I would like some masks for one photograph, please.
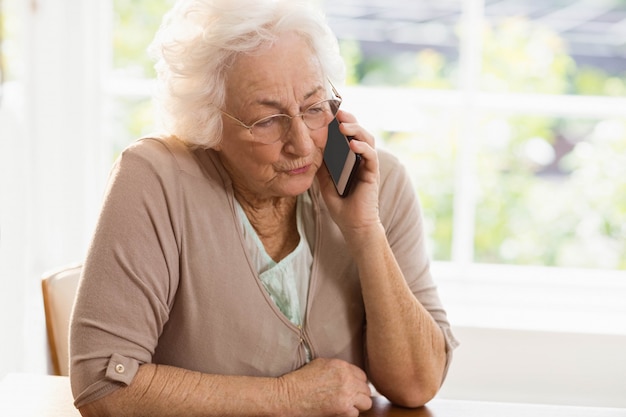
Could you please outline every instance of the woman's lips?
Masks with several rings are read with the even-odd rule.
[[[307,165],[291,170],[289,170],[288,173],[292,175],[296,175],[305,173],[309,170],[310,166],[311,165]]]

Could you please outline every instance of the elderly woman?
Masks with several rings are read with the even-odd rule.
[[[184,0],[168,14],[155,40],[165,134],[139,140],[123,152],[113,169],[99,221],[85,264],[71,325],[71,381],[76,405],[84,416],[263,416],[355,416],[371,407],[371,386],[397,404],[414,408],[428,402],[440,389],[455,343],[429,271],[420,208],[406,173],[392,155],[374,149],[374,139],[349,112],[340,111],[330,80],[340,83],[343,69],[336,41],[319,13],[294,0]],[[349,147],[362,156],[356,185],[345,199],[338,195],[322,160],[330,121],[336,116],[345,135],[354,136]]]

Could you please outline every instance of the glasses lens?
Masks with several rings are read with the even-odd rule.
[[[327,126],[333,119],[339,110],[340,101],[336,100],[326,100],[314,104],[305,110],[302,116],[306,125],[312,130],[321,128]]]
[[[282,115],[273,115],[259,120],[252,125],[250,129],[251,133],[256,141],[269,144],[273,143],[278,141],[288,129],[290,124],[291,120],[287,115]]]

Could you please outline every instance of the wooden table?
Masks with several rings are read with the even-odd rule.
[[[375,397],[373,408],[361,416],[372,417],[626,417],[626,409],[578,407],[488,402],[436,399],[425,406],[417,409],[409,409],[393,406],[383,397]],[[68,378],[44,375],[22,374],[8,374],[0,383],[0,417],[80,417],[79,413],[74,407]]]

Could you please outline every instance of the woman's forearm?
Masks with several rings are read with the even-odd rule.
[[[446,359],[444,335],[439,326],[410,290],[387,241],[383,227],[381,226],[353,238],[351,246],[358,266],[366,312],[367,324],[367,333],[366,344],[369,376],[380,392],[396,403],[406,406],[417,406],[422,405],[433,397],[440,386]]]
[[[301,368],[277,378],[217,375],[204,374],[175,367],[150,364],[142,365],[131,384],[80,408],[81,414],[86,417],[123,416],[127,417],[212,416],[228,417],[263,416],[317,417],[328,416],[352,416],[371,407],[371,395],[365,372],[359,368],[342,360],[317,358]]]
[[[281,407],[277,378],[262,378],[238,376],[209,375],[170,366],[146,364],[140,367],[133,381],[129,386],[121,388],[102,398],[80,408],[81,414],[86,417],[120,416],[136,417],[201,416],[267,416],[276,415],[275,411]]]

